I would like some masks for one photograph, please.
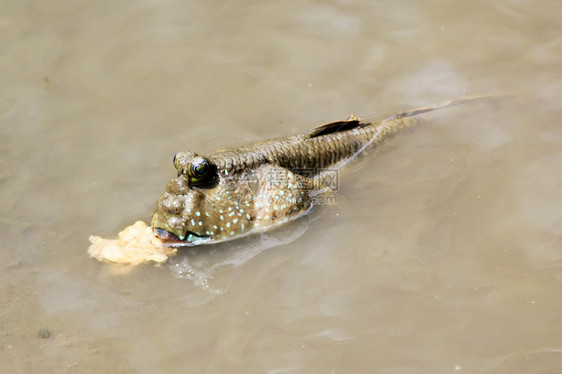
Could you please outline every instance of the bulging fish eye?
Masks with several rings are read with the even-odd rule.
[[[192,163],[191,168],[192,173],[195,175],[201,176],[205,176],[209,170],[209,163],[206,159],[202,159],[197,163]]]
[[[218,176],[217,169],[216,165],[209,160],[203,157],[195,157],[192,162],[188,170],[188,183],[190,187],[207,188],[211,188],[215,187],[218,182]]]

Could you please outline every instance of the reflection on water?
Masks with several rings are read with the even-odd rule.
[[[262,2],[54,2],[2,2],[0,17],[0,262],[0,354],[3,372],[223,373],[228,372],[273,373],[553,373],[562,368],[562,274],[562,159],[561,104],[562,8],[557,1],[338,1]],[[214,246],[189,249],[165,266],[143,265],[121,274],[89,258],[86,251],[91,233],[111,237],[130,222],[149,219],[154,202],[175,171],[170,161],[177,151],[209,152],[216,149],[305,131],[324,122],[344,119],[369,98],[357,114],[363,118],[378,117],[470,95],[520,93],[513,101],[457,107],[424,115],[419,126],[396,137],[342,172],[337,206],[314,208],[311,219],[300,220],[275,232]]]
[[[236,269],[242,266],[267,249],[273,248],[296,241],[308,228],[309,217],[304,217],[295,222],[271,231],[243,238],[235,241],[206,246],[202,246],[185,248],[168,261],[168,267],[177,278],[192,280],[195,285],[211,292],[220,294],[226,292]],[[214,284],[215,281],[220,281],[220,286]]]

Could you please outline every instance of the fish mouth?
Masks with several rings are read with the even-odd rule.
[[[186,232],[186,236],[183,240],[173,233],[161,228],[154,228],[153,231],[154,235],[161,239],[165,247],[170,247],[194,246],[206,241],[208,241],[212,238],[198,235],[197,234],[189,231]]]

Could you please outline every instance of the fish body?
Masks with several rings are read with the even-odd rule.
[[[182,246],[215,243],[266,230],[307,214],[314,205],[314,198],[319,195],[331,193],[332,187],[322,177],[344,166],[367,148],[375,146],[400,131],[413,125],[418,121],[413,116],[460,102],[455,100],[436,107],[424,108],[392,116],[386,119],[369,123],[352,118],[348,120],[330,123],[303,134],[264,141],[235,148],[220,150],[204,156],[191,152],[178,152],[174,158],[174,165],[177,170],[177,177],[171,179],[158,200],[151,224],[156,233],[167,245]]]

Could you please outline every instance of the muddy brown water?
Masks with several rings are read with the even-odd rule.
[[[0,366],[4,373],[227,373],[554,373],[562,371],[562,100],[562,3],[558,1],[405,1],[167,2],[2,2],[0,22]],[[339,173],[338,204],[316,208],[310,216],[269,234],[215,246],[186,250],[165,266],[146,265],[127,271],[87,258],[88,235],[112,236],[136,219],[148,219],[156,198],[174,172],[171,161],[177,150],[205,151],[305,131],[324,122],[344,119],[352,113],[372,118],[469,95],[518,93],[518,97],[500,102],[467,105],[422,116],[421,125],[398,136]]]

